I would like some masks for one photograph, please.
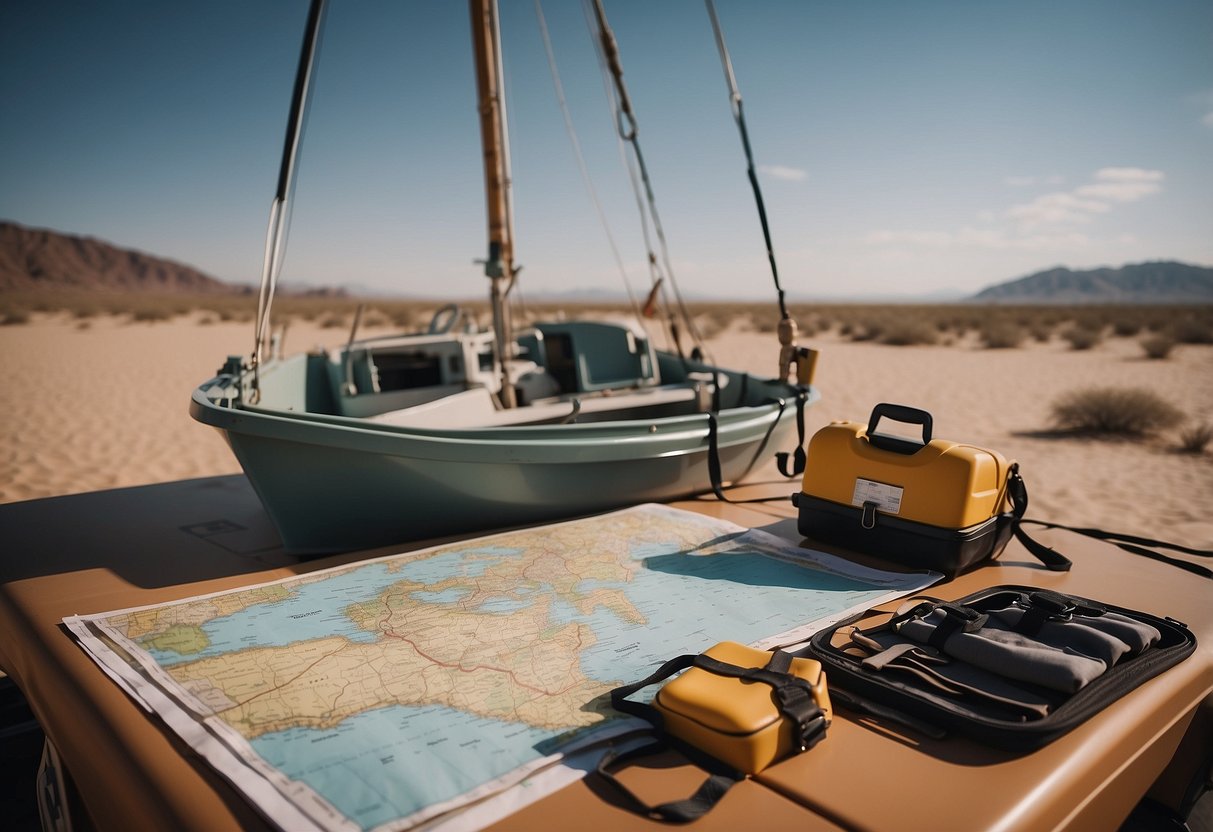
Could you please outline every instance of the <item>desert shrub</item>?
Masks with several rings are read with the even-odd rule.
[[[1187,344],[1208,344],[1213,343],[1213,326],[1210,321],[1193,318],[1183,318],[1174,322],[1170,328],[1171,334],[1177,342]]]
[[[751,315],[750,319],[752,328],[756,332],[763,334],[773,333],[777,331],[778,324],[778,320],[775,315],[758,313]]]
[[[165,321],[171,319],[172,315],[172,310],[160,307],[152,306],[135,309],[132,315],[132,320],[136,322],[152,322]]]
[[[1006,321],[992,321],[982,327],[979,334],[981,341],[986,348],[995,349],[1017,348],[1021,345],[1024,338],[1024,329],[1019,325]]]
[[[1113,332],[1116,336],[1125,337],[1131,337],[1137,335],[1143,329],[1143,321],[1136,319],[1121,318],[1113,322],[1112,326]]]
[[[1203,422],[1182,431],[1180,438],[1180,450],[1185,453],[1198,454],[1203,454],[1206,447],[1213,438],[1213,426]]]
[[[337,315],[327,315],[320,323],[321,328],[340,328],[345,326],[345,321],[343,316]]]
[[[1033,324],[1028,330],[1032,338],[1039,343],[1046,343],[1051,340],[1053,333],[1054,325],[1050,323],[1042,323]]]
[[[1176,344],[1175,339],[1167,335],[1161,334],[1155,334],[1142,339],[1140,344],[1147,358],[1159,360],[1167,358]]]
[[[6,326],[15,325],[21,325],[29,323],[30,319],[29,313],[21,310],[15,310],[0,314],[0,325]]]
[[[1178,409],[1151,391],[1139,388],[1087,388],[1065,394],[1052,404],[1053,425],[1062,430],[1089,433],[1137,436],[1174,426],[1183,420],[1183,415]]]
[[[1091,349],[1102,341],[1102,335],[1100,331],[1082,326],[1076,326],[1069,329],[1063,334],[1063,338],[1070,344],[1072,349],[1077,350],[1084,350]]]
[[[924,345],[931,345],[936,343],[938,339],[938,332],[929,321],[918,319],[911,319],[892,323],[884,328],[877,337],[880,343],[895,346]]]

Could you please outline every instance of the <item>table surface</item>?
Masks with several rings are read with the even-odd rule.
[[[365,557],[432,546],[432,540],[301,563],[284,551],[244,476],[226,476],[0,505],[0,666],[19,686],[73,778],[84,804],[98,829],[261,829],[267,824],[236,791],[123,693],[82,651],[59,623],[64,617],[150,604],[272,580]],[[1050,588],[1178,619],[1191,627],[1200,643],[1195,655],[1127,695],[1064,737],[1031,754],[1008,754],[961,739],[932,740],[898,733],[842,712],[837,714],[826,741],[739,784],[696,828],[704,830],[745,828],[850,829],[946,828],[989,829],[1115,828],[1166,767],[1198,707],[1213,690],[1213,584],[1179,570],[1067,532],[1050,531],[1037,536],[1075,561],[1071,573],[1049,573],[1013,541],[997,563],[931,588],[936,597],[955,598],[994,584],[1020,584]],[[493,829],[524,830],[577,826],[587,829],[657,828],[661,825],[630,813],[599,777],[592,775],[498,822]],[[621,778],[652,803],[687,796],[701,781],[703,772],[672,754],[637,763]],[[790,503],[728,505],[706,497],[671,504],[799,540]],[[739,488],[736,497],[788,494],[795,487],[785,483]]]

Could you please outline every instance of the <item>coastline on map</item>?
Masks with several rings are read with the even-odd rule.
[[[936,436],[994,448],[1019,461],[1031,494],[1031,516],[1071,525],[1094,526],[1206,548],[1213,545],[1213,524],[1203,510],[1204,497],[1213,492],[1213,452],[1183,452],[1183,445],[1213,418],[1213,355],[1206,307],[1013,307],[954,304],[927,306],[804,306],[792,310],[802,325],[801,342],[821,350],[816,381],[823,400],[808,412],[809,433],[838,418],[865,422],[874,404],[884,401],[920,406],[934,414]],[[251,299],[112,294],[7,313],[0,334],[6,382],[0,401],[5,413],[0,501],[9,502],[210,475],[239,473],[239,466],[219,436],[188,417],[188,399],[195,385],[214,374],[225,355],[246,354],[252,346]],[[1054,431],[1053,406],[1062,396],[1091,387],[1146,389],[1181,412],[1182,422],[1143,436],[1114,437]],[[694,318],[712,355],[739,369],[773,376],[777,367],[776,311],[768,304],[697,304]],[[287,298],[280,305],[288,352],[345,343],[356,302],[349,298]],[[360,336],[422,326],[439,303],[370,302]],[[1164,359],[1150,359],[1143,345],[1189,315],[1206,335],[1172,342]],[[528,309],[532,315],[625,315],[626,307],[570,305]],[[1094,342],[1080,349],[1074,333],[1091,333]],[[1000,336],[1017,344],[1003,349],[986,346]],[[759,480],[776,476],[771,465],[756,474]],[[483,305],[468,304],[486,323]]]

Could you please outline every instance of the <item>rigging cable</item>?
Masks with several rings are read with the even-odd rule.
[[[253,402],[259,398],[259,364],[269,336],[272,304],[285,252],[292,207],[291,200],[295,187],[296,163],[306,124],[307,113],[312,91],[311,82],[326,9],[326,0],[313,0],[310,6],[295,82],[275,197],[272,201],[258,299],[258,311],[255,329],[255,343],[251,361],[254,377]]]
[[[767,215],[761,190],[758,180],[744,114],[742,97],[739,90],[728,50],[716,12],[713,0],[705,0],[706,5],[713,29],[730,97],[731,107],[734,119],[738,127],[747,163],[747,172],[756,203],[772,275],[777,293],[781,319],[789,319],[785,303],[785,293],[780,283]]]
[[[624,285],[632,311],[648,337],[649,333],[642,316],[622,257],[587,166],[581,145],[574,126],[565,96],[542,6],[541,0],[534,0],[535,10],[548,62],[557,100],[582,179],[604,232]]]
[[[638,139],[638,125],[623,78],[623,72],[616,40],[606,18],[602,0],[591,0],[598,30],[597,42],[600,54],[609,70],[616,91],[615,104],[617,129],[621,138],[630,145],[634,161],[643,187],[651,221],[661,249],[662,263],[685,324],[699,354],[704,352],[702,339],[685,303],[674,275],[669,255],[668,246],[658,212],[651,182]],[[649,257],[652,262],[654,257],[650,248]]]

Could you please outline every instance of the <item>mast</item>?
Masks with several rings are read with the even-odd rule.
[[[470,0],[470,8],[484,164],[488,239],[488,255],[484,262],[485,274],[491,281],[491,299],[496,352],[501,365],[502,381],[500,398],[504,408],[516,407],[516,399],[508,368],[514,349],[510,313],[506,300],[518,271],[513,262],[513,224],[508,135],[504,97],[499,20],[496,0]]]

